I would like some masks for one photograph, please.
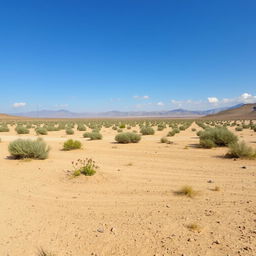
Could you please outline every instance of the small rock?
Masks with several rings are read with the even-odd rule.
[[[240,167],[243,169],[247,169],[247,167],[245,166]]]
[[[215,244],[220,244],[219,240],[216,240],[212,243]]]
[[[113,226],[110,230],[111,232],[115,234],[116,232],[116,230]]]
[[[214,181],[212,180],[208,180],[207,183],[214,183]]]
[[[99,228],[98,227],[97,232],[102,233],[104,233],[104,229],[103,228]]]

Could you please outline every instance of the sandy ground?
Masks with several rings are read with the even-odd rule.
[[[212,256],[256,256],[256,160],[236,160],[222,158],[228,149],[220,148],[207,150],[194,147],[198,140],[191,128],[201,129],[194,124],[190,128],[170,139],[175,143],[171,145],[159,143],[160,138],[167,133],[169,129],[159,132],[152,136],[144,136],[139,144],[118,145],[114,143],[115,132],[110,129],[103,129],[103,141],[88,141],[82,137],[82,132],[77,132],[71,136],[67,136],[64,131],[50,133],[43,138],[51,147],[49,159],[26,161],[7,159],[9,142],[18,137],[33,137],[34,134],[17,136],[13,130],[8,133],[1,133],[0,154],[0,256],[35,256],[41,247],[59,256],[79,256],[96,255],[100,256],[123,255],[135,256],[139,255]],[[71,178],[67,174],[67,170],[71,170],[71,161],[91,156],[101,168],[95,176]],[[66,138],[78,138],[83,144],[83,149],[69,152],[60,151]],[[175,191],[184,185],[190,185],[200,193],[193,199],[175,195]],[[256,133],[248,130],[236,133],[256,148]],[[200,227],[200,232],[188,230],[187,225],[195,223]],[[214,186],[220,186],[220,192],[213,191]],[[215,183],[207,183],[210,179]]]

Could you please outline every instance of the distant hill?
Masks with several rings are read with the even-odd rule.
[[[0,113],[0,120],[12,120],[21,119],[24,117],[18,116],[9,115],[1,113]]]
[[[128,112],[122,111],[113,111],[94,113],[89,112],[77,113],[66,110],[59,110],[55,111],[51,110],[45,110],[35,111],[20,113],[16,113],[13,115],[18,116],[36,118],[87,118],[100,117],[104,118],[104,117],[108,118],[115,117],[163,117],[178,118],[199,118],[208,115],[217,113],[224,110],[234,108],[238,106],[236,106],[229,108],[221,108],[213,109],[202,111],[194,111],[182,109],[178,109],[163,111],[126,111]]]
[[[230,120],[235,119],[233,120],[242,119],[256,119],[256,103],[252,104],[246,104],[220,112],[216,114],[208,115],[202,118],[208,119],[221,120],[225,120],[229,119]]]

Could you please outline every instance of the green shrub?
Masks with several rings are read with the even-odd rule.
[[[239,126],[234,129],[237,131],[243,131],[243,127]]]
[[[220,128],[210,128],[204,131],[200,134],[200,145],[203,147],[209,148],[209,145],[211,145],[211,147],[224,146],[228,146],[228,144],[237,142],[238,138],[231,132],[226,128],[222,127]]]
[[[9,132],[9,130],[8,126],[1,126],[0,128],[0,132]]]
[[[171,130],[173,131],[169,131],[167,135],[167,137],[170,137],[175,136],[176,132],[175,134],[175,131]]]
[[[83,135],[84,138],[89,138],[90,132],[85,132]]]
[[[86,131],[86,129],[85,125],[81,124],[78,124],[77,129],[79,131]]]
[[[249,146],[243,141],[241,142],[237,142],[230,144],[229,145],[229,151],[226,155],[227,158],[243,158],[252,159],[256,158],[256,150]]]
[[[150,127],[144,126],[146,127],[142,127],[140,131],[141,134],[144,135],[154,135],[155,132],[153,128],[151,127]]]
[[[27,139],[18,139],[10,143],[8,148],[10,153],[13,157],[17,159],[26,158],[43,159],[47,159],[48,155],[50,149],[42,139],[33,140]]]
[[[202,148],[206,148],[210,149],[211,148],[216,147],[216,145],[212,140],[208,139],[205,139],[200,141],[200,145]]]
[[[69,139],[69,141],[68,139],[65,143],[64,141],[63,150],[70,151],[68,150],[80,149],[82,145],[80,141],[76,140]]]
[[[70,128],[67,128],[66,130],[66,134],[69,135],[73,135],[74,134],[74,130]]]
[[[48,133],[47,129],[43,127],[40,127],[36,128],[36,134],[39,135],[47,135]]]
[[[92,159],[88,159],[88,158],[84,160],[80,159],[79,158],[76,162],[72,162],[73,170],[73,174],[74,176],[78,176],[82,174],[86,176],[93,176],[98,168],[98,167]]]
[[[102,138],[102,134],[101,134],[98,132],[87,132],[83,134],[83,137],[86,138],[90,138],[92,140],[101,140]]]
[[[123,129],[127,126],[124,124],[120,124],[119,128],[122,129]]]
[[[15,130],[17,133],[18,134],[29,134],[29,129],[25,128],[27,127],[21,126],[17,126],[15,129]]]
[[[169,141],[167,137],[162,137],[160,141],[162,143],[168,143]]]
[[[116,135],[115,140],[119,143],[125,144],[130,143],[137,143],[141,140],[141,136],[138,134],[131,132],[127,132],[125,133],[121,133]]]

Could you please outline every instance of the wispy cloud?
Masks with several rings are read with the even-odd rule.
[[[15,109],[16,108],[24,107],[28,104],[26,102],[17,102],[12,105]]]
[[[219,102],[219,99],[215,97],[208,97],[208,102],[211,103],[215,104]]]
[[[138,99],[147,100],[151,98],[147,95],[141,96],[136,95],[132,97],[135,99]]]
[[[198,101],[192,100],[176,100],[174,99],[170,101],[170,105],[183,108],[194,109],[205,109],[213,107],[226,107],[242,103],[246,104],[251,103],[256,103],[256,96],[246,92],[237,97],[232,98],[224,97],[226,98],[208,97],[207,99],[203,100],[196,100]]]

